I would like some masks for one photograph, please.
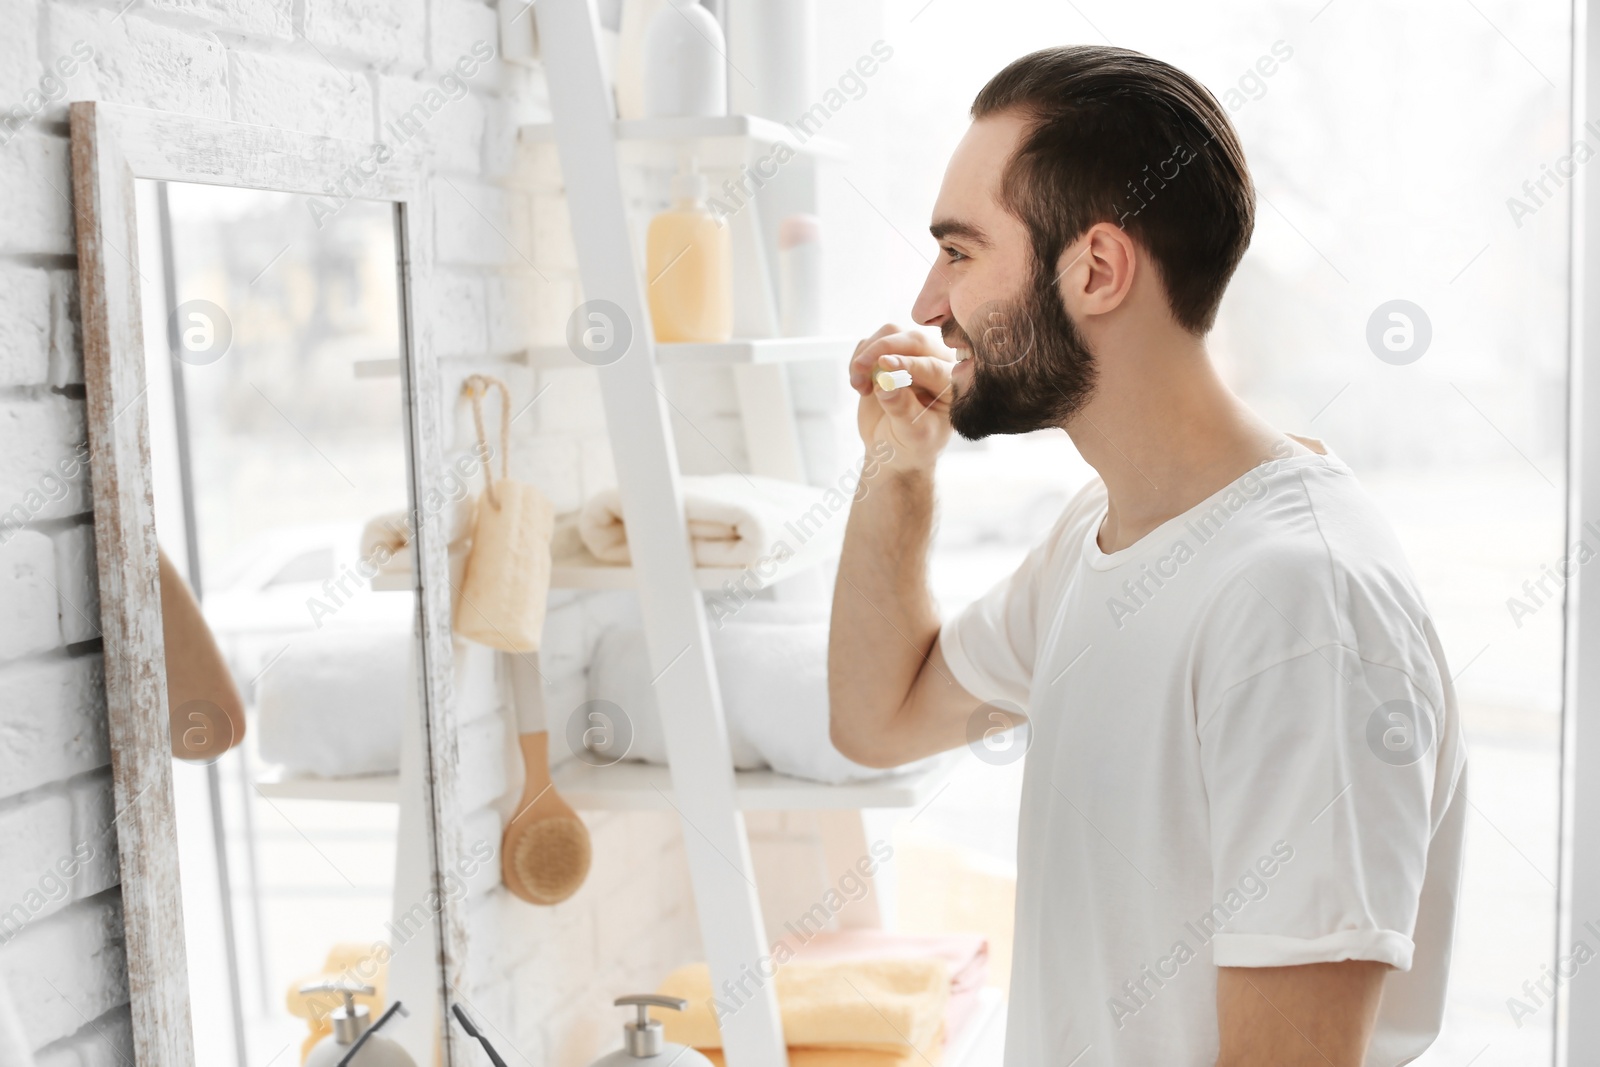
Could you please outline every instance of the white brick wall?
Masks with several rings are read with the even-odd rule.
[[[424,64],[424,29],[428,16],[424,0],[305,0],[304,26],[299,30],[309,42],[323,49],[366,60],[379,69],[417,69]]]
[[[113,888],[30,925],[5,945],[3,956],[10,992],[31,1041],[41,1047],[97,1027],[95,1021],[127,1003],[126,961],[123,952],[120,894]]]
[[[0,769],[0,792],[12,795],[109,765],[110,756],[104,725],[104,684],[99,655],[32,657],[0,665]]]
[[[31,384],[46,381],[49,368],[51,315],[49,274],[43,269],[15,264],[0,264],[0,290],[12,294],[14,298],[0,307],[0,387]]]
[[[260,125],[288,126],[298,130],[361,142],[373,139],[373,93],[368,77],[339,69],[312,52],[308,51],[303,57],[287,58],[269,54],[233,52],[228,58],[233,119]]]
[[[67,81],[72,99],[97,99],[215,118],[228,118],[227,67],[224,48],[214,32],[166,25],[136,6],[119,15],[116,7],[90,8],[60,3],[46,4],[47,46],[41,58],[50,63],[72,52],[75,42],[83,41],[94,50],[94,58]]]
[[[10,253],[37,256],[72,255],[75,251],[71,218],[69,148],[65,136],[40,131],[37,121],[33,128],[27,129],[8,143],[0,154],[0,187],[6,194],[6,210],[0,213],[0,254]]]
[[[0,456],[0,925],[0,955],[0,976],[17,1006],[40,1067],[100,1067],[131,1062],[88,474],[65,102],[97,99],[364,140],[394,139],[389,124],[417,107],[478,40],[498,46],[494,6],[475,0],[142,0],[0,0],[0,118],[82,41],[94,54],[15,136],[0,138]],[[476,370],[506,377],[519,412],[510,459],[514,475],[537,483],[565,511],[616,480],[593,370],[531,370],[507,360],[534,344],[562,343],[568,315],[581,297],[559,174],[516,143],[515,124],[549,117],[542,75],[495,61],[467,80],[467,94],[434,111],[402,149],[428,159],[437,261],[429,331],[444,362],[447,388]],[[595,844],[594,874],[575,898],[554,909],[533,908],[507,895],[490,869],[470,887],[471,1003],[488,1022],[514,1038],[515,1061],[578,1067],[615,1042],[621,1016],[609,1003],[619,993],[652,990],[667,969],[701,955],[680,826],[670,815],[589,816]],[[492,674],[494,657],[467,653],[457,663],[467,836],[495,838],[521,772],[506,741],[516,733]],[[676,372],[665,380],[685,471],[710,473],[744,461],[729,371]],[[555,752],[566,715],[584,699],[588,648],[627,597],[559,594],[552,595],[546,666]],[[772,882],[798,885],[782,869],[801,841],[781,822],[761,828],[757,859]],[[826,385],[799,382],[799,406],[814,419],[827,407]],[[466,407],[456,406],[446,439],[470,441]],[[89,852],[67,884],[51,877],[76,850]]]

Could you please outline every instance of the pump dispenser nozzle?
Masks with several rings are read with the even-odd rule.
[[[671,198],[676,206],[700,205],[706,200],[708,193],[708,182],[705,174],[699,171],[697,165],[697,157],[691,154],[684,154],[680,159],[678,172],[671,181]]]
[[[355,995],[372,995],[377,991],[372,986],[336,980],[331,980],[300,987],[299,993],[304,994],[334,992],[343,995],[344,1005],[330,1012],[336,1042],[340,1045],[352,1045],[370,1025],[370,1010],[364,1005],[357,1005],[354,1000]]]
[[[638,1010],[636,1021],[624,1024],[624,1044],[629,1055],[638,1058],[652,1057],[660,1054],[664,1049],[663,1024],[649,1017],[648,1010],[650,1006],[663,1007],[682,1012],[688,1007],[688,1001],[681,998],[650,994],[639,994],[620,997],[614,1001],[614,1006],[636,1006]]]
[[[689,1002],[682,998],[657,994],[636,994],[618,997],[613,1002],[615,1006],[633,1006],[637,1008],[637,1019],[624,1024],[623,1048],[611,1052],[597,1060],[591,1067],[711,1067],[711,1061],[696,1049],[669,1043],[665,1039],[663,1022],[649,1018],[648,1007],[655,1006],[682,1012],[688,1008]]]

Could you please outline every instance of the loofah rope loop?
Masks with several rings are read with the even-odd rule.
[[[464,380],[463,389],[468,395],[471,402],[478,444],[481,453],[488,453],[488,442],[483,418],[482,401],[490,388],[498,388],[502,397],[500,433],[501,459],[501,481],[508,477],[510,408],[509,389],[503,381],[495,377],[481,374],[472,374]],[[486,461],[485,466],[485,497],[497,512],[501,506],[494,489],[495,481],[492,470],[492,461]]]

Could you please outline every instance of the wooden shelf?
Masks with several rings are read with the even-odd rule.
[[[765,588],[828,560],[837,554],[837,539],[815,536],[796,550],[788,559],[769,568],[774,572],[764,577],[757,568],[700,567],[695,571],[697,587],[704,591],[722,592],[729,580],[747,591]],[[551,589],[616,590],[637,588],[637,576],[633,566],[603,563],[580,544],[566,546],[552,561]],[[413,573],[380,573],[370,580],[370,588],[376,592],[413,592],[417,583]],[[575,536],[562,541],[576,541]]]
[[[718,343],[658,343],[655,347],[657,363],[662,366],[693,365],[756,365],[795,362],[837,360],[841,365],[851,356],[858,339],[841,336],[736,339]],[[524,358],[535,369],[586,366],[566,345],[541,345],[527,349]]]
[[[923,768],[859,782],[834,785],[795,778],[769,770],[735,771],[737,806],[740,811],[770,811],[887,808],[915,808],[929,801],[942,785],[958,756],[950,753]],[[573,758],[554,770],[554,785],[574,808],[581,810],[672,810],[672,777],[669,767],[631,761],[596,768]]]
[[[623,148],[653,147],[672,151],[687,150],[696,155],[700,168],[738,166],[756,157],[767,155],[780,143],[785,144],[798,155],[837,160],[847,158],[850,150],[841,142],[822,136],[808,134],[794,126],[752,115],[725,115],[712,117],[682,117],[617,120],[614,126],[616,139]],[[555,144],[555,127],[550,122],[520,126],[519,141],[534,145]]]
[[[397,803],[399,792],[399,774],[376,775],[329,779],[311,776],[293,775],[273,776],[269,774],[256,782],[256,788],[261,795],[271,798],[378,803]]]
[[[859,339],[843,336],[819,336],[815,337],[755,338],[738,339],[717,343],[658,343],[655,348],[658,365],[666,366],[687,365],[758,365],[813,361],[837,360],[842,363],[848,359]],[[540,345],[526,349],[517,357],[533,368],[568,368],[586,366],[566,345]],[[400,369],[398,360],[370,360],[357,365],[357,377],[367,379],[399,376]]]

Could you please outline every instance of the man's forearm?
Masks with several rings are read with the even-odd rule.
[[[854,501],[847,525],[833,601],[829,656],[829,687],[834,742],[846,756],[868,763],[895,763],[895,753],[884,750],[889,727],[912,686],[938,633],[939,617],[927,584],[927,565],[935,502],[933,473],[930,469],[908,472],[881,469],[862,482],[864,489]]]

